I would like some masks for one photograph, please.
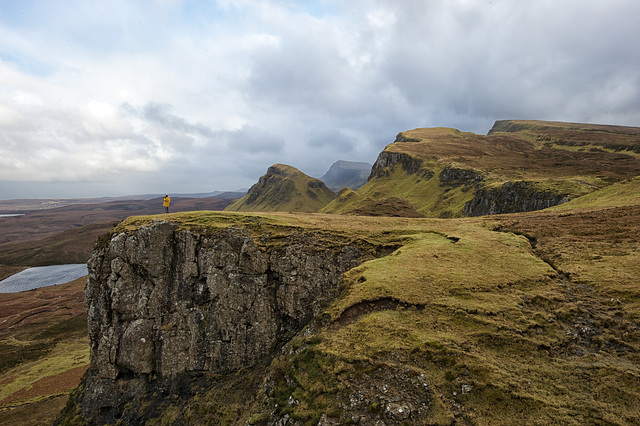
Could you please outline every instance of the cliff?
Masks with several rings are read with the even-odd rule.
[[[551,207],[606,187],[614,182],[640,175],[640,161],[636,155],[640,150],[640,129],[631,127],[516,120],[497,121],[487,136],[446,128],[415,129],[398,134],[395,140],[382,151],[374,164],[367,183],[354,193],[343,192],[321,211],[326,213],[372,215],[389,212],[397,216],[420,216],[445,218],[531,211]]]
[[[571,201],[573,197],[570,193],[566,194],[561,193],[553,189],[542,188],[537,183],[533,182],[519,181],[521,182],[508,182],[498,187],[482,188],[475,192],[473,199],[464,204],[463,213],[468,216],[475,216],[522,212],[526,212],[544,209]]]
[[[91,345],[91,365],[85,381],[70,401],[60,424],[102,423],[147,424],[293,425],[372,424],[499,424],[600,423],[637,424],[640,389],[640,340],[638,290],[640,226],[638,180],[612,186],[605,196],[571,210],[577,200],[562,204],[563,210],[455,220],[350,216],[197,212],[129,218],[97,243],[86,293]],[[443,173],[451,187],[472,176],[458,169]]]
[[[128,423],[139,423],[160,413],[157,401],[168,395],[188,399],[193,393],[190,387],[197,377],[206,382],[206,374],[225,374],[244,368],[267,363],[280,347],[304,327],[319,311],[323,304],[336,297],[342,274],[360,261],[362,252],[354,246],[295,232],[271,247],[267,235],[258,243],[244,230],[231,227],[214,232],[198,232],[180,229],[176,223],[156,221],[133,232],[121,232],[113,236],[104,247],[97,249],[88,263],[90,274],[85,293],[85,300],[91,344],[91,361],[82,398],[82,417],[90,423],[113,423],[120,419]]]

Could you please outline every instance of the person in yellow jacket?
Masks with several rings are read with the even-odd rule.
[[[169,212],[170,198],[168,195],[164,195],[166,196],[163,199],[163,206],[165,210],[165,213],[167,213]]]

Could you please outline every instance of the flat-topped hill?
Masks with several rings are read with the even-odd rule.
[[[394,142],[385,148],[374,165],[368,182],[356,192],[345,191],[322,211],[331,213],[376,215],[382,206],[397,205],[396,215],[402,216],[409,212],[431,217],[456,217],[538,210],[562,203],[603,188],[615,182],[640,175],[640,129],[631,127],[587,125],[565,123],[508,120],[498,122],[487,136],[445,128],[422,128],[400,133]]]
[[[263,211],[316,212],[329,203],[337,195],[320,180],[313,178],[293,167],[281,164],[270,166],[266,174],[262,176],[256,184],[251,187],[245,196],[226,207],[225,211]]]

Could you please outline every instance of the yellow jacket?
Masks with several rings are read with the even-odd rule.
[[[168,196],[164,197],[163,202],[163,207],[169,207],[170,203],[170,198],[171,197]]]

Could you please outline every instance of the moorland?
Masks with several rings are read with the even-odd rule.
[[[320,241],[352,244],[364,250],[363,262],[345,273],[338,297],[325,303],[320,313],[267,361],[225,374],[204,374],[206,385],[181,398],[132,402],[125,409],[129,418],[145,415],[147,424],[367,424],[392,424],[639,424],[640,396],[640,128],[510,120],[498,122],[487,137],[447,129],[417,129],[399,134],[374,165],[369,182],[356,191],[344,189],[318,213],[280,212],[177,212],[162,216],[132,211],[99,241],[103,248],[113,235],[132,235],[158,220],[168,221],[189,232],[215,233],[230,227],[244,229],[265,252],[283,246],[296,235],[312,235]],[[60,374],[79,374],[87,366],[86,331],[81,312],[70,309],[68,316],[29,324],[21,312],[24,328],[6,333],[0,328],[0,343],[16,360],[0,369],[0,383],[14,384],[0,413],[8,424],[28,411],[52,414],[66,392],[32,395]],[[81,424],[82,384],[72,394],[60,421]],[[0,299],[9,306],[30,303],[34,311],[66,312],[37,305],[39,299],[58,300],[62,294],[46,295],[42,288],[29,302]],[[73,345],[79,352],[61,359],[56,345]],[[310,182],[276,181],[281,188],[302,188]],[[530,200],[546,209],[510,212],[513,206],[531,206]],[[21,385],[18,379],[33,369],[41,373]],[[67,293],[72,296],[83,285],[70,282]],[[79,299],[71,297],[64,305],[79,307]],[[483,214],[481,208],[494,208],[493,214]],[[23,348],[36,348],[33,357]],[[6,264],[16,269],[20,262]]]

